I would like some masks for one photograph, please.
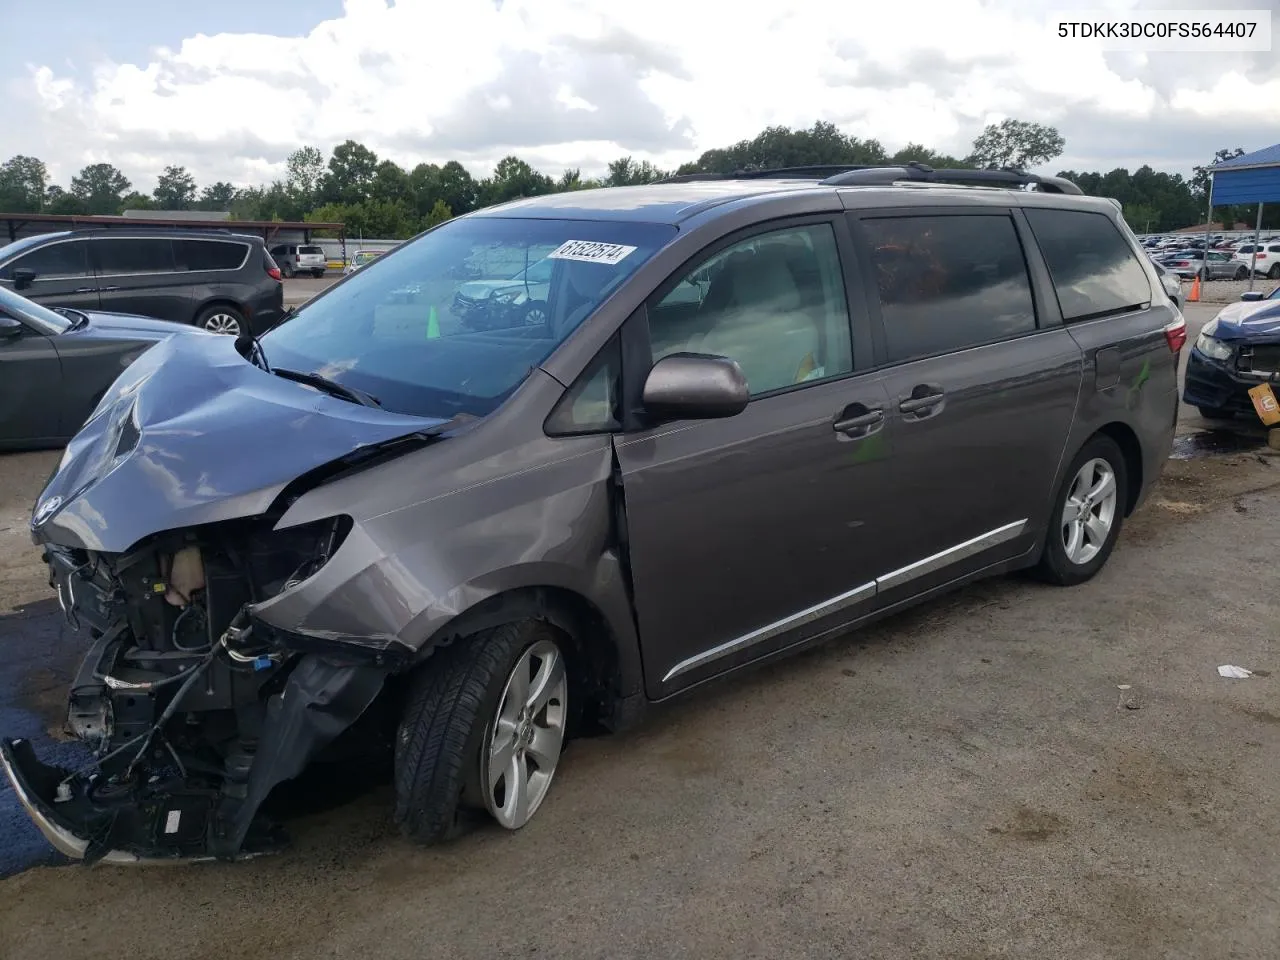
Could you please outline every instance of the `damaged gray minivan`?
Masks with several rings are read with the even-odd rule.
[[[44,764],[25,739],[0,743],[4,767],[27,811],[58,850],[89,863],[234,859],[279,849],[286,837],[262,810],[271,791],[329,757],[383,750],[394,767],[395,818],[409,838],[429,844],[450,837],[479,810],[511,830],[529,822],[546,798],[568,737],[631,725],[646,706],[982,577],[1026,567],[1061,585],[1089,580],[1107,560],[1124,520],[1147,496],[1172,446],[1183,322],[1113,203],[1084,197],[1069,181],[1004,172],[942,171],[911,167],[784,171],[537,196],[448,221],[347,277],[258,339],[173,335],[124,371],[69,446],[33,510],[31,529],[67,618],[85,630],[89,650],[69,692],[67,729],[94,749],[85,770]],[[550,263],[549,278],[527,289],[530,264]]]

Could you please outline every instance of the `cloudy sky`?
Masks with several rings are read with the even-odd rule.
[[[1066,153],[1052,168],[1097,169],[1143,164],[1185,173],[1223,147],[1261,148],[1280,137],[1280,0],[907,0],[804,0],[755,6],[736,0],[648,0],[625,5],[594,0],[232,0],[186,5],[167,0],[132,0],[103,6],[98,0],[0,0],[7,44],[0,66],[0,159],[20,153],[42,157],[59,183],[89,162],[114,162],[144,191],[166,164],[185,164],[203,184],[220,178],[242,184],[271,180],[294,147],[310,143],[325,150],[350,137],[403,164],[458,159],[479,175],[512,151],[551,174],[570,166],[593,174],[624,153],[669,167],[773,125],[807,126],[819,118],[893,149],[913,141],[963,156],[982,125],[1008,116],[1054,124],[1067,139]],[[1197,8],[1271,9],[1278,46],[1270,53],[1106,54],[1086,42],[1058,39],[1048,16],[1067,10]]]

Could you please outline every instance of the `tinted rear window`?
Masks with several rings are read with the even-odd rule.
[[[1025,213],[1047,264],[1065,321],[1078,320],[1137,308],[1152,301],[1152,294],[1149,279],[1131,247],[1109,216],[1094,212],[1028,208]],[[1187,255],[1202,259],[1203,253]]]
[[[174,245],[175,258],[179,269],[191,271],[226,270],[237,270],[245,261],[248,251],[247,244],[223,241],[203,240],[175,240]]]
[[[896,362],[953,351],[1030,332],[1036,328],[1034,304],[1024,254],[1011,217],[996,215],[901,217],[863,220],[862,225],[868,239],[880,297],[889,361]]]
[[[316,255],[323,255],[323,249],[318,246],[300,246],[298,249],[299,254]]]
[[[97,267],[100,275],[150,274],[172,272],[175,268],[173,257],[172,243],[169,239],[153,238],[114,238],[94,241],[94,254],[97,260]]]

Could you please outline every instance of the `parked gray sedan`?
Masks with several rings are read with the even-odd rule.
[[[79,430],[94,407],[123,370],[160,339],[173,335],[212,336],[187,325],[129,315],[46,308],[0,285],[0,449],[36,448],[61,445]]]

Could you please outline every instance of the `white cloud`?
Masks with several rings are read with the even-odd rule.
[[[1248,72],[1230,58],[1208,57],[1170,79],[1159,56],[1104,54],[1085,43],[1060,40],[1048,26],[1049,13],[1075,4],[1042,0],[917,0],[899,5],[812,0],[777,9],[720,0],[652,0],[643,4],[604,4],[593,0],[346,0],[344,14],[301,37],[232,34],[190,37],[176,49],[156,49],[148,64],[97,63],[88,78],[45,65],[32,67],[28,86],[44,106],[43,143],[26,143],[20,152],[43,154],[62,180],[83,163],[108,158],[145,187],[166,163],[184,163],[202,180],[260,181],[280,173],[284,156],[301,143],[329,147],[351,137],[406,165],[457,158],[480,174],[509,151],[548,164],[600,169],[608,159],[627,153],[670,166],[773,125],[806,126],[821,118],[892,148],[914,141],[962,155],[983,124],[1006,116],[1059,124],[1073,159],[1116,157],[1115,143],[1101,141],[1089,118],[1111,131],[1120,120],[1133,130],[1124,155],[1169,168],[1234,143],[1256,149],[1280,126],[1280,71],[1274,58],[1253,58]],[[1154,118],[1165,136],[1145,155],[1140,130]],[[1189,140],[1184,149],[1169,149],[1170,122]],[[1088,7],[1133,8],[1137,2],[1094,0]]]

